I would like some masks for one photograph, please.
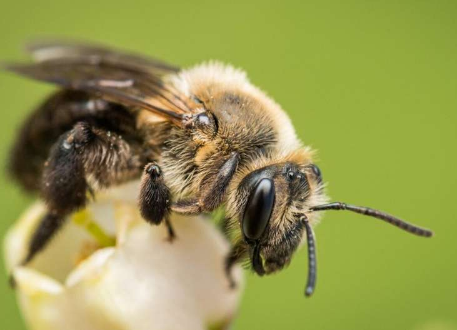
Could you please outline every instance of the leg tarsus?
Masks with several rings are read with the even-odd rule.
[[[34,257],[37,253],[44,249],[49,242],[52,238],[62,226],[64,222],[65,217],[57,214],[53,212],[49,212],[43,217],[33,235],[29,243],[29,248],[27,254],[25,258],[21,264],[24,265],[28,264]]]
[[[168,216],[166,216],[164,221],[167,228],[168,235],[167,238],[167,242],[168,240],[171,244],[177,237],[175,231],[172,225]]]
[[[232,275],[232,270],[234,265],[241,260],[244,254],[245,250],[245,248],[241,241],[231,248],[231,249],[228,255],[226,256],[224,264],[224,268],[226,276],[229,282],[229,285],[230,289],[235,289],[237,285],[236,281],[235,280]]]

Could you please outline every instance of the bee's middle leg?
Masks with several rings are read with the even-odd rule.
[[[51,150],[49,157],[45,164],[42,183],[42,196],[46,203],[48,211],[41,221],[31,238],[28,251],[23,263],[25,264],[32,260],[35,255],[41,251],[64,223],[66,218],[72,213],[84,207],[87,201],[87,193],[99,188],[106,188],[112,185],[127,181],[139,176],[143,165],[139,153],[139,148],[128,142],[116,133],[92,126],[86,122],[78,122],[72,129],[61,136]]]
[[[170,197],[170,192],[164,181],[161,169],[156,163],[152,162],[145,166],[141,181],[141,186],[139,200],[140,211],[143,218],[149,223],[157,225],[164,221],[167,227],[169,240],[172,241],[175,237],[175,233],[169,219]]]

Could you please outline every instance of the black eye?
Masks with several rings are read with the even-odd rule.
[[[317,180],[320,184],[322,181],[322,174],[318,166],[317,166],[313,164],[312,163],[311,168],[313,172],[313,173],[317,179]]]
[[[256,240],[262,236],[269,221],[273,209],[275,198],[275,190],[273,181],[267,177],[259,181],[254,189],[251,193],[244,212],[242,226],[244,236],[249,239]]]

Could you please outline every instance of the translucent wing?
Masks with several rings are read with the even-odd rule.
[[[89,60],[107,63],[120,66],[141,72],[149,72],[155,75],[162,73],[163,74],[178,72],[179,68],[168,64],[154,58],[146,57],[136,54],[118,50],[94,44],[63,41],[42,41],[29,44],[26,48],[36,62],[42,62],[55,60],[70,59]]]
[[[5,66],[7,70],[36,79],[56,84],[66,88],[90,92],[108,100],[132,107],[136,107],[149,110],[181,126],[184,118],[191,114],[195,104],[185,96],[181,94],[163,80],[164,75],[175,73],[178,69],[156,60],[97,46],[86,46],[79,44],[42,43],[33,45],[28,48],[36,62],[29,64],[10,64]]]

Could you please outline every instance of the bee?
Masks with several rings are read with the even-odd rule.
[[[313,294],[316,281],[316,249],[313,229],[322,210],[347,210],[380,219],[413,234],[428,237],[433,233],[380,211],[339,202],[327,203],[321,171],[313,161],[313,151],[301,143],[288,116],[277,103],[250,82],[243,71],[217,62],[209,62],[186,69],[181,69],[154,59],[95,45],[67,42],[44,42],[31,45],[28,49],[34,61],[27,64],[8,64],[4,68],[20,75],[57,85],[61,88],[36,109],[24,123],[11,153],[10,170],[12,175],[27,191],[40,193],[49,210],[32,236],[24,265],[40,252],[73,212],[85,207],[91,194],[127,182],[140,179],[138,206],[143,218],[151,224],[166,223],[171,240],[175,234],[168,218],[170,212],[185,214],[209,213],[223,205],[225,209],[225,226],[232,234],[233,246],[224,263],[231,286],[235,285],[229,273],[235,263],[248,260],[255,273],[262,275],[279,271],[289,264],[292,256],[302,242],[307,242],[309,261],[305,295]]]

